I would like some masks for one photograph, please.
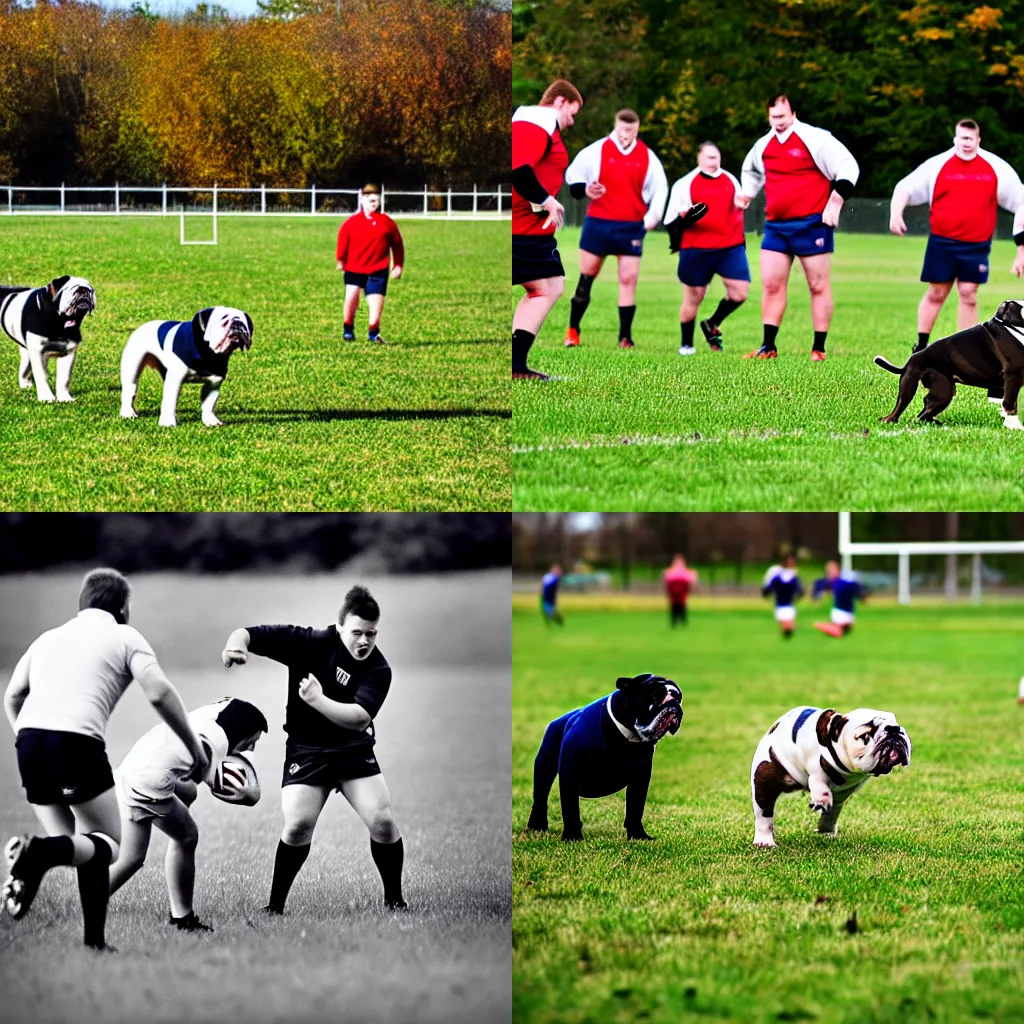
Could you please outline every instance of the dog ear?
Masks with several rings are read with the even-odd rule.
[[[55,296],[58,291],[68,283],[70,279],[70,275],[66,275],[52,280],[47,287],[51,298]]]
[[[193,319],[193,335],[200,338],[204,337],[210,316],[213,312],[213,308],[207,308],[198,312]]]
[[[253,322],[250,316],[246,313],[244,313],[249,332],[250,339],[253,339],[254,327]]]
[[[832,718],[829,724],[828,735],[829,739],[833,742],[838,742],[842,731],[848,722],[847,717],[836,713]]]
[[[634,677],[619,677],[616,682],[616,689],[623,690],[627,689],[629,686],[646,681],[652,677],[650,673],[642,673]]]

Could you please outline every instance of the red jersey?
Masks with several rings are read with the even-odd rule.
[[[664,206],[667,192],[667,181],[661,162],[653,151],[640,139],[635,139],[628,149],[624,150],[613,134],[587,146],[577,154],[565,175],[567,184],[600,182],[607,190],[601,198],[588,202],[587,217],[624,222],[639,222],[653,212],[656,223]]]
[[[979,154],[969,161],[954,154],[941,167],[935,180],[930,213],[930,230],[932,234],[973,243],[989,242],[996,231],[998,178],[994,167]]]
[[[819,169],[804,141],[794,130],[783,143],[774,135],[764,149],[762,156],[765,176],[766,220],[786,220],[817,215],[824,210],[832,191],[832,183]]]
[[[528,165],[534,172],[541,186],[551,195],[557,195],[562,183],[564,172],[570,161],[558,128],[557,113],[553,107],[525,106],[515,110],[512,122],[512,169]],[[535,212],[530,203],[513,188],[512,203],[512,235],[554,235],[555,227],[553,221],[542,227],[548,218],[547,210]]]
[[[336,259],[343,264],[345,270],[355,273],[367,274],[389,269],[392,254],[395,266],[404,266],[404,245],[397,224],[387,215],[379,211],[369,216],[361,210],[343,222],[339,230],[336,249]]]
[[[692,570],[686,569],[673,570],[669,569],[664,572],[663,577],[666,590],[671,602],[680,604],[685,602],[692,585],[697,580],[697,573]]]
[[[681,211],[702,202],[707,205],[708,211],[703,218],[685,230],[682,237],[682,249],[713,249],[728,248],[745,243],[743,210],[735,206],[735,198],[740,189],[739,182],[728,172],[724,170],[714,177],[700,172],[699,167],[674,184],[666,213],[666,223],[674,221]]]

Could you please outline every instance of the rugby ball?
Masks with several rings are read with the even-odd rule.
[[[256,771],[251,762],[240,754],[230,754],[218,764],[214,780],[210,787],[212,794],[224,802],[246,806],[254,806],[260,798],[260,786]]]

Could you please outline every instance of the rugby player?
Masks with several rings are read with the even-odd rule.
[[[634,348],[631,330],[636,308],[636,290],[645,233],[654,230],[661,219],[668,191],[667,180],[659,157],[638,137],[639,116],[629,108],[617,112],[612,133],[583,148],[568,167],[565,179],[574,198],[579,199],[586,195],[590,200],[584,221],[579,246],[580,279],[571,302],[570,324],[563,344],[568,347],[580,346],[579,327],[590,300],[591,286],[608,255],[617,256],[619,291],[619,347]]]
[[[908,231],[902,214],[908,205],[929,204],[929,234],[920,281],[929,285],[918,307],[918,337],[912,351],[917,352],[926,347],[940,311],[955,282],[958,295],[957,330],[963,330],[978,324],[977,295],[979,284],[987,282],[992,239],[996,228],[998,206],[1014,213],[1013,232],[1017,251],[1011,270],[1019,278],[1024,270],[1024,188],[1016,171],[1007,162],[980,147],[980,128],[976,122],[967,118],[956,123],[952,148],[927,160],[895,185],[890,206],[890,232],[902,236]],[[1002,401],[1001,388],[995,398]]]
[[[698,580],[698,573],[694,570],[688,568],[682,554],[676,554],[671,564],[663,573],[663,580],[670,605],[670,621],[673,628],[679,621],[686,626],[687,620],[687,601],[689,593],[692,587]]]
[[[817,601],[821,595],[827,591],[832,591],[834,606],[831,611],[830,622],[814,622],[815,628],[830,636],[838,638],[847,634],[852,630],[854,622],[854,606],[856,600],[864,600],[868,594],[854,573],[841,573],[839,563],[833,560],[826,563],[825,568],[826,575],[815,581],[812,590],[812,599]]]
[[[786,309],[788,281],[794,257],[800,260],[809,286],[813,332],[812,361],[824,361],[826,337],[834,310],[830,278],[830,255],[834,250],[834,233],[844,201],[854,191],[860,168],[849,150],[827,131],[798,121],[788,96],[779,93],[768,101],[769,132],[755,143],[742,164],[741,177],[745,206],[764,187],[766,199],[765,222],[761,253],[763,343],[759,349],[744,358],[768,359],[777,357],[776,338]]]
[[[343,340],[354,341],[354,321],[361,294],[365,290],[369,316],[368,338],[372,343],[385,344],[385,339],[380,334],[380,324],[389,278],[396,280],[402,276],[404,264],[404,243],[400,232],[394,221],[380,210],[380,188],[374,184],[365,184],[360,195],[360,211],[347,218],[339,228],[336,249],[336,270],[343,271],[345,288]]]
[[[129,626],[130,588],[126,578],[113,569],[96,569],[84,576],[77,617],[37,638],[18,662],[4,696],[5,711],[15,733],[19,767],[27,798],[49,837],[14,837],[5,848],[10,874],[2,888],[5,911],[17,920],[28,913],[45,872],[58,865],[76,866],[83,913],[85,946],[105,950],[105,928],[109,881],[108,866],[118,857],[121,829],[113,776],[105,749],[105,729],[111,712],[132,680],[137,681],[161,718],[182,743],[191,771],[205,777],[211,761],[190,723],[182,700],[163,672],[150,645],[137,630]]]
[[[797,561],[795,556],[791,554],[784,558],[782,564],[769,567],[763,580],[762,595],[766,597],[773,596],[775,603],[775,618],[781,629],[783,638],[789,639],[792,635],[795,626],[796,614],[795,601],[804,594],[804,589],[797,573],[796,567]]]
[[[388,695],[392,669],[376,646],[380,609],[366,587],[353,586],[346,595],[335,624],[321,630],[291,625],[265,625],[234,629],[221,653],[224,666],[246,663],[249,653],[267,657],[288,666],[288,694],[285,729],[288,734],[281,791],[284,826],[277,849],[269,903],[264,910],[281,915],[291,886],[308,855],[316,822],[331,792],[340,791],[370,831],[370,852],[383,881],[385,907],[406,909],[401,888],[403,842],[391,809],[390,794],[374,754],[373,720]]]
[[[548,380],[548,376],[527,367],[528,353],[549,312],[563,292],[565,272],[557,248],[555,233],[564,224],[564,208],[555,198],[569,162],[561,133],[572,126],[583,102],[578,90],[567,81],[558,79],[547,88],[538,106],[521,106],[514,112],[512,122],[512,284],[526,289],[513,315],[512,349],[512,379]]]
[[[563,625],[564,621],[556,606],[558,589],[562,574],[561,566],[555,563],[542,579],[540,604],[545,621],[549,625],[553,622],[559,625]]]

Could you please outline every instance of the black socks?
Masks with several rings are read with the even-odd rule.
[[[775,342],[779,329],[778,325],[763,324],[763,338],[762,347],[770,350],[776,347]]]
[[[535,338],[534,334],[521,329],[512,331],[512,372],[524,372],[527,368],[527,356]]]
[[[84,945],[98,949],[105,949],[105,924],[109,894],[109,866],[112,856],[111,848],[105,840],[93,834],[87,834],[86,838],[90,839],[95,847],[95,853],[92,859],[77,868],[78,884],[83,911],[84,923]]]
[[[815,351],[825,352],[825,341],[827,333],[826,331],[815,331],[812,349]]]
[[[620,339],[631,339],[631,327],[635,312],[637,306],[633,305],[631,306],[619,306],[620,331],[619,336]]]
[[[71,865],[73,857],[74,847],[71,836],[56,836],[36,839],[33,845],[33,854],[37,851],[40,865],[44,871],[59,865]],[[103,844],[109,852],[109,848],[105,842]]]
[[[681,347],[692,348],[694,339],[695,329],[695,319],[688,321],[684,321],[680,323],[681,331]]]
[[[401,908],[405,906],[401,890],[401,877],[404,853],[402,838],[392,844],[379,843],[370,838],[371,854],[381,876],[384,888],[384,901],[390,907]]]
[[[578,331],[584,314],[589,304],[591,286],[595,277],[581,274],[579,280],[576,291],[571,300],[570,327]]]
[[[709,318],[709,322],[715,326],[719,326],[728,316],[742,305],[742,301],[739,302],[723,298],[720,302],[713,315]]]
[[[281,913],[293,882],[309,854],[310,845],[290,846],[279,840],[275,860],[275,864],[270,899],[268,909]]]

